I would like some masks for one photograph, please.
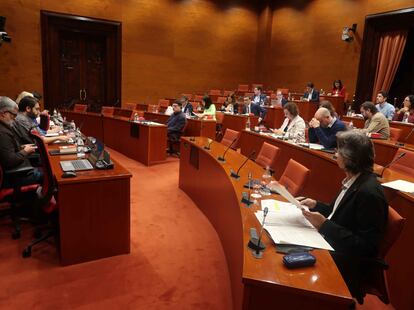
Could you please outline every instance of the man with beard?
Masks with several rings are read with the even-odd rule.
[[[367,101],[362,104],[360,109],[361,113],[366,121],[365,122],[364,129],[360,129],[369,135],[372,133],[380,133],[383,138],[388,139],[390,136],[390,128],[389,123],[385,116],[381,113],[380,113],[372,102]]]
[[[30,136],[30,130],[35,130],[41,135],[43,140],[46,144],[51,143],[57,140],[66,141],[70,138],[64,135],[52,137],[45,137],[46,134],[49,133],[59,132],[60,128],[58,126],[54,129],[47,131],[44,130],[39,127],[39,123],[37,122],[37,118],[40,114],[40,106],[38,101],[35,97],[27,96],[20,100],[19,106],[19,112],[14,122],[13,127],[19,139],[21,144],[29,144],[34,142]]]
[[[43,177],[42,172],[37,169],[32,167],[28,159],[29,155],[35,152],[36,148],[33,144],[22,145],[18,142],[14,133],[12,130],[12,124],[13,124],[18,112],[18,107],[16,103],[9,98],[1,95],[0,100],[0,164],[4,172],[3,187],[19,187],[25,185],[40,183]],[[7,170],[21,169],[19,168],[29,168],[25,172],[19,173],[17,177],[8,176]]]

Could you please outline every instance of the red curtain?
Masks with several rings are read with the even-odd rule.
[[[404,50],[407,38],[407,31],[398,31],[394,32],[387,32],[382,35],[380,39],[379,51],[377,63],[376,74],[373,91],[372,97],[374,102],[376,101],[376,97],[379,91],[384,90],[388,92],[394,79],[397,70]]]

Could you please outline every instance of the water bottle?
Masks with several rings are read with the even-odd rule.
[[[251,125],[250,121],[250,117],[247,117],[246,126],[246,131],[250,131],[250,127]]]
[[[403,118],[402,122],[408,123],[409,112],[405,112]]]
[[[76,126],[74,120],[72,120],[71,123],[71,128],[70,126],[71,130],[75,131],[76,130]]]
[[[138,122],[139,120],[139,118],[138,113],[135,113],[134,116],[133,120],[134,118],[134,122]]]
[[[291,101],[292,97],[291,99],[291,93],[289,91],[288,96],[288,101]]]
[[[351,120],[349,124],[349,129],[352,129],[350,130],[354,129],[354,126],[352,120]]]
[[[347,112],[347,116],[350,116],[348,117],[352,116],[352,106],[350,105],[349,104]]]
[[[57,117],[57,111],[55,108],[53,111],[53,117]]]

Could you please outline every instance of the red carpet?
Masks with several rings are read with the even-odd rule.
[[[112,150],[111,155],[129,170],[133,175],[131,182],[131,255],[124,255],[77,265],[65,267],[60,267],[55,249],[50,244],[43,244],[33,250],[32,258],[26,259],[21,258],[21,251],[31,239],[31,226],[25,226],[20,240],[10,240],[10,228],[3,219],[0,224],[0,309],[78,309],[231,309],[230,288],[225,259],[216,233],[207,220],[194,204],[178,187],[178,174],[179,160],[170,158],[165,164],[146,167]],[[387,309],[373,296],[361,309]]]

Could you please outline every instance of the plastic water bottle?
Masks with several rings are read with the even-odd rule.
[[[403,118],[402,122],[408,123],[409,112],[405,112]]]
[[[349,104],[347,112],[347,116],[350,116],[348,117],[352,116],[352,106],[350,105]]]
[[[72,120],[71,123],[71,130],[75,131],[76,130],[76,126],[74,120]]]
[[[349,129],[352,129],[350,130],[354,129],[354,126],[352,120],[351,120],[349,124]]]
[[[133,120],[134,118],[134,122],[138,122],[139,120],[139,118],[138,113],[135,113],[134,116]]]
[[[250,117],[247,117],[246,125],[245,129],[247,130],[245,131],[250,131],[250,127],[251,125],[250,121]]]

